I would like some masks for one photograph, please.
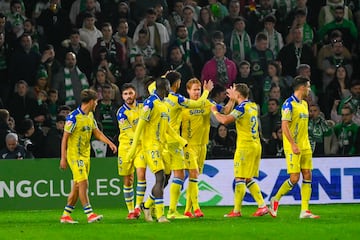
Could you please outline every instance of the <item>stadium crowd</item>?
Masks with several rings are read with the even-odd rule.
[[[179,93],[187,97],[186,84],[193,76],[203,81],[212,80],[215,85],[208,98],[221,105],[227,104],[226,89],[236,83],[246,83],[251,91],[251,98],[260,108],[260,130],[264,156],[283,157],[280,105],[292,94],[292,83],[295,76],[300,75],[311,79],[311,94],[307,100],[309,107],[309,134],[314,156],[339,155],[346,156],[360,153],[360,85],[359,54],[360,0],[222,0],[176,0],[172,1],[160,0],[135,1],[109,0],[78,0],[72,1],[50,0],[0,0],[0,158],[14,159],[52,157],[60,157],[61,140],[66,117],[73,109],[81,104],[80,91],[89,88],[98,92],[99,100],[94,115],[105,135],[117,145],[119,131],[116,113],[123,103],[120,90],[126,82],[135,86],[139,102],[148,97],[147,88],[150,82],[162,76],[169,71],[178,71],[182,78]],[[234,126],[220,124],[212,114],[207,158],[232,158],[235,150],[236,132]],[[92,145],[94,156],[115,156],[105,146],[94,140]]]

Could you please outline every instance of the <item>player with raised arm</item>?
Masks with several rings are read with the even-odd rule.
[[[181,74],[175,71],[171,71],[166,74],[165,78],[169,80],[171,86],[171,90],[167,98],[165,98],[165,102],[169,110],[170,121],[170,125],[180,136],[181,114],[183,109],[188,108],[190,109],[204,107],[209,93],[213,88],[213,84],[211,80],[204,82],[204,91],[201,97],[196,100],[190,100],[181,95],[176,93],[179,90],[181,82]],[[167,144],[167,148],[170,160],[170,168],[174,175],[170,187],[170,197],[169,210],[166,218],[175,219],[189,218],[188,217],[177,212],[177,206],[185,176],[185,163],[183,147],[181,146],[173,136],[169,136]]]
[[[220,112],[222,110],[226,113],[230,112],[234,104],[234,100],[230,99],[227,105],[224,107],[206,99],[204,106],[192,109],[183,109],[182,116],[182,137],[188,141],[188,145],[184,148],[186,169],[189,171],[189,182],[187,190],[187,199],[184,216],[192,217],[203,217],[204,215],[200,208],[198,200],[199,189],[198,188],[198,177],[202,172],[206,156],[207,146],[209,139],[211,106],[215,105]],[[188,80],[186,87],[191,100],[199,100],[201,93],[201,82],[196,78]],[[194,216],[191,212],[192,208],[194,211]],[[205,85],[203,89],[207,89]]]
[[[285,101],[282,107],[282,127],[284,152],[286,157],[287,167],[287,171],[290,176],[281,186],[275,196],[271,198],[269,211],[272,216],[276,218],[280,199],[294,187],[294,185],[298,183],[301,172],[303,179],[301,190],[301,210],[299,218],[319,218],[319,216],[312,213],[309,209],[309,202],[311,195],[312,172],[311,171],[313,167],[312,162],[312,151],[308,134],[308,120],[309,116],[307,103],[304,99],[310,94],[310,80],[307,78],[302,76],[298,76],[294,78],[293,86],[294,92],[292,96]]]
[[[249,89],[247,85],[241,83],[235,85],[228,90],[228,94],[233,97],[238,105],[235,108],[229,115],[224,115],[218,112],[216,108],[212,106],[212,111],[218,121],[223,124],[227,124],[235,122],[236,126],[237,136],[236,149],[234,157],[235,194],[234,195],[234,209],[229,213],[224,215],[224,217],[241,217],[241,208],[247,187],[257,203],[258,207],[257,211],[252,215],[256,217],[262,216],[268,213],[268,209],[264,201],[259,185],[255,182],[253,178],[258,176],[261,157],[261,146],[259,134],[258,117],[258,106],[253,102],[248,99],[249,95]]]
[[[123,176],[124,181],[123,189],[125,201],[128,209],[128,214],[127,219],[136,219],[140,217],[141,212],[140,205],[143,201],[146,189],[146,180],[145,176],[146,170],[146,163],[143,155],[140,140],[138,143],[134,160],[129,162],[126,161],[127,152],[130,148],[133,141],[136,128],[143,105],[136,100],[136,89],[132,84],[126,83],[122,86],[122,96],[124,103],[119,109],[117,113],[117,118],[120,131],[119,137],[118,166],[118,171],[120,176]],[[134,191],[133,187],[134,177],[134,169],[135,167],[137,176],[136,199],[136,205],[134,208]]]
[[[115,153],[117,151],[117,147],[99,130],[93,115],[93,111],[95,110],[97,103],[97,93],[89,89],[81,91],[81,105],[67,116],[62,139],[61,150],[60,168],[65,170],[68,164],[73,174],[73,185],[67,201],[63,214],[60,219],[60,223],[69,223],[73,224],[78,222],[73,220],[70,215],[72,213],[79,197],[84,211],[87,216],[88,223],[90,223],[101,220],[103,216],[94,213],[89,201],[88,192],[88,178],[90,167],[90,141],[92,134],[101,141],[109,145],[110,149]]]

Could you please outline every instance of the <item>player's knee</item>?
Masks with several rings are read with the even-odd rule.
[[[299,181],[300,175],[298,174],[291,174],[290,176],[290,180],[293,185],[297,183]]]

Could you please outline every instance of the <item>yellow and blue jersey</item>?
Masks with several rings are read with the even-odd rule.
[[[166,134],[169,123],[169,112],[168,108],[162,99],[157,95],[156,90],[155,93],[145,100],[144,105],[142,109],[140,114],[140,118],[146,121],[147,123],[143,130],[142,137],[142,145],[146,148],[150,147],[154,144],[165,144],[166,138]]]
[[[308,133],[308,106],[306,101],[298,99],[293,95],[285,101],[282,107],[282,121],[289,121],[289,127],[290,133],[295,142],[300,150],[306,150],[311,149]],[[291,145],[285,135],[283,135],[283,141],[284,149],[291,149]]]
[[[249,142],[260,142],[259,134],[258,113],[258,106],[253,102],[246,100],[237,105],[230,114],[237,120],[235,122],[237,134],[237,146],[243,145]]]
[[[77,108],[67,116],[66,121],[64,128],[64,131],[70,133],[67,146],[67,160],[90,160],[90,140],[94,129],[98,128],[97,124],[95,120],[92,111],[87,115],[82,111],[80,107]]]
[[[135,106],[135,107],[132,108],[126,104],[123,104],[119,109],[117,113],[117,119],[120,131],[119,138],[118,136],[119,143],[119,147],[129,147],[133,141],[134,135],[138,121],[139,121],[140,112],[143,107],[143,104],[137,102]]]
[[[181,136],[188,141],[188,145],[198,145],[207,144],[209,140],[210,126],[210,122],[211,106],[215,105],[220,113],[223,107],[210,100],[206,100],[204,107],[197,108],[191,109],[184,109],[182,115],[182,132]]]

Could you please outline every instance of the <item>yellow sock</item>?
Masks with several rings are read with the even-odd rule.
[[[311,185],[311,180],[303,180],[303,181],[301,189],[301,211],[304,211],[309,210],[309,202],[311,195],[312,190]]]
[[[73,211],[75,207],[70,205],[66,205],[63,212],[63,215],[69,215],[70,216]]]
[[[245,180],[236,180],[235,186],[234,201],[234,212],[240,212],[241,210],[242,202],[246,192],[246,189]]]
[[[155,198],[151,193],[145,202],[144,205],[145,208],[150,208],[154,205],[155,199]]]
[[[189,184],[191,183],[189,182],[186,192],[186,201],[185,212],[191,212],[192,207],[191,196],[191,191],[192,191],[191,189],[193,185]]]
[[[169,211],[174,212],[176,211],[178,201],[180,196],[181,190],[183,184],[183,180],[178,178],[173,178],[172,182],[170,186],[170,196]]]
[[[194,210],[200,209],[199,203],[198,200],[198,196],[199,192],[198,187],[198,179],[194,178],[190,178],[189,181],[189,186],[191,185],[193,186],[191,188],[189,187],[191,190],[190,189],[191,199],[192,206]]]
[[[139,180],[137,181],[136,196],[136,207],[140,207],[140,204],[144,201],[144,197],[146,189],[146,180]]]
[[[253,180],[252,180],[246,185],[255,201],[257,202],[258,206],[259,207],[263,207],[265,206],[265,202],[261,193],[261,191],[259,185]]]
[[[164,216],[164,203],[163,198],[156,198],[155,201],[155,206],[156,218],[158,219],[162,216]]]
[[[287,179],[281,186],[280,188],[274,197],[275,199],[279,201],[283,195],[287,194],[293,187],[293,185],[290,180],[291,179]]]
[[[129,212],[135,211],[134,210],[134,196],[133,185],[127,186],[124,185],[123,188],[123,190],[125,202]]]

